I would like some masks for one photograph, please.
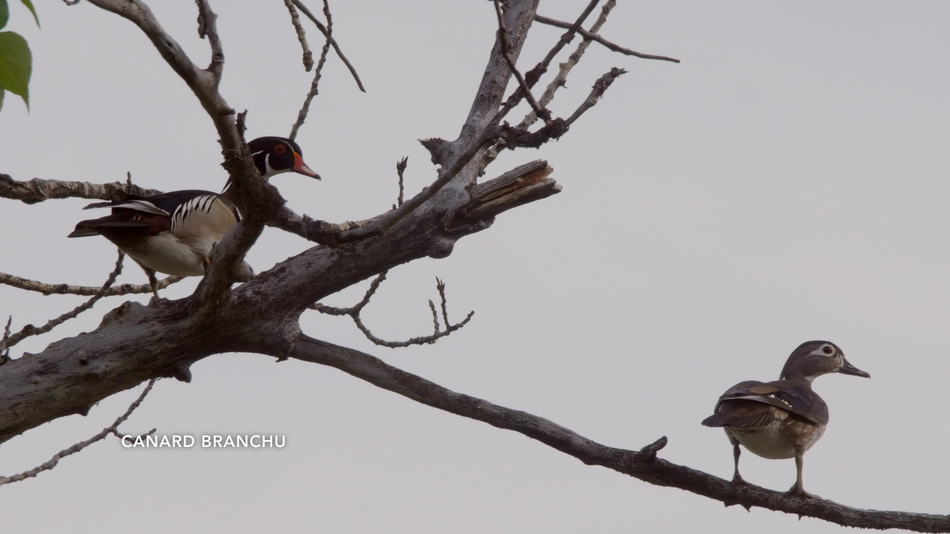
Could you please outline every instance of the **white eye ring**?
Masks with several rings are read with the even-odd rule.
[[[823,354],[827,356],[833,356],[836,352],[835,348],[831,345],[827,344],[825,344],[820,349]]]

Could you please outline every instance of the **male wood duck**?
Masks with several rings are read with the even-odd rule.
[[[826,341],[808,341],[795,349],[786,361],[779,380],[770,382],[748,381],[742,382],[727,390],[718,400],[714,414],[702,421],[703,426],[722,427],[733,446],[735,466],[733,484],[745,483],[738,471],[740,444],[759,456],[770,459],[796,458],[797,481],[789,490],[789,494],[819,498],[804,491],[802,475],[803,454],[815,444],[822,435],[829,420],[829,412],[826,403],[812,390],[811,383],[817,377],[831,372],[870,378],[869,374],[849,364],[839,346]]]
[[[209,256],[211,249],[242,218],[244,207],[238,204],[235,190],[230,181],[222,194],[199,190],[182,190],[144,197],[116,190],[110,202],[92,203],[83,209],[108,207],[113,209],[109,216],[79,222],[69,237],[101,235],[115,244],[139,264],[147,273],[154,295],[158,300],[156,272],[180,276],[202,276],[210,263]],[[247,143],[254,161],[262,176],[267,179],[276,174],[291,171],[318,179],[321,178],[304,163],[299,146],[293,140],[277,137],[261,137]],[[246,281],[254,276],[250,266],[244,263],[236,274],[239,281]]]

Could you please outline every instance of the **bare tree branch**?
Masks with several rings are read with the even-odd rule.
[[[343,242],[342,237],[345,232],[357,226],[359,223],[351,223],[335,224],[320,220],[316,220],[306,215],[300,215],[284,206],[272,220],[268,221],[268,225],[275,227],[294,234],[316,243],[329,246],[337,246]]]
[[[591,92],[578,108],[566,121],[568,125],[572,124],[584,113],[599,102],[610,85],[620,76],[628,72],[618,68],[612,68],[610,72],[606,73],[593,84]]]
[[[86,182],[47,180],[36,178],[25,182],[14,180],[10,175],[0,174],[0,198],[19,200],[27,204],[35,204],[49,199],[78,198],[108,200],[115,191],[124,190],[133,194],[147,196],[161,193],[160,191],[133,186],[129,188],[127,184],[122,182],[113,182],[102,184],[94,184]]]
[[[310,308],[324,314],[338,316],[348,315],[353,316],[359,315],[362,310],[369,302],[381,284],[387,277],[388,271],[384,271],[375,277],[361,300],[351,307],[343,308],[329,306],[318,303],[313,304]]]
[[[528,101],[535,114],[547,123],[551,120],[551,116],[550,112],[538,103],[531,92],[531,89],[522,74],[518,71],[514,61],[511,57],[507,37],[507,31],[504,22],[500,0],[494,0],[494,4],[498,23],[497,38],[501,46],[503,58],[514,76],[518,82],[522,96]]]
[[[474,186],[470,189],[471,201],[459,211],[460,220],[473,224],[483,224],[494,216],[524,203],[543,198],[557,193],[562,189],[555,181],[546,178],[552,171],[545,161],[538,160],[520,166],[496,178]],[[338,246],[345,241],[342,237],[354,229],[368,225],[379,218],[363,221],[333,224],[313,219],[305,215],[298,215],[285,206],[279,213],[277,218],[268,224],[315,242],[330,246]]]
[[[6,285],[24,290],[37,292],[44,295],[63,294],[68,294],[82,296],[91,296],[101,293],[106,297],[148,293],[152,292],[151,286],[147,284],[136,285],[126,284],[110,287],[104,293],[101,287],[72,285],[68,284],[53,284],[36,281],[0,272],[0,284]],[[159,281],[158,288],[163,289],[184,279],[183,277],[169,276]]]
[[[537,7],[537,0],[513,2],[504,13],[505,25],[516,39],[503,46],[500,39],[496,38],[489,65],[484,74],[475,100],[460,134],[456,141],[435,143],[441,147],[438,151],[430,150],[433,154],[433,161],[441,166],[436,180],[416,195],[385,215],[367,224],[348,231],[342,236],[344,242],[364,239],[380,235],[389,230],[409,214],[431,199],[468,167],[464,176],[457,184],[463,187],[476,178],[484,168],[485,161],[473,161],[476,155],[486,148],[486,144],[494,135],[498,122],[498,111],[507,83],[512,73],[502,56],[508,56],[512,61],[516,61],[527,36],[527,29],[530,25]],[[430,140],[429,144],[427,148],[435,142]]]
[[[305,71],[309,72],[313,67],[312,53],[309,47],[306,37],[306,33],[300,22],[298,12],[293,4],[292,0],[284,0],[285,5],[290,13],[292,25],[293,25],[302,49],[303,54],[302,59]]]
[[[0,341],[0,344],[6,348],[0,352],[0,366],[12,360],[9,355],[10,351],[8,344],[8,341],[12,333],[11,326],[12,328],[12,316],[8,316],[8,320],[5,326],[2,341]]]
[[[104,297],[106,292],[114,283],[120,273],[121,275],[125,254],[119,250],[114,270],[110,274],[104,284],[97,293],[84,303],[70,311],[61,315],[58,317],[49,321],[41,327],[37,328],[31,324],[24,327],[18,332],[12,335],[5,335],[0,342],[0,352],[7,352],[8,349],[28,337],[47,333],[57,326],[68,320],[76,317],[81,313],[89,309],[99,300]]]
[[[526,203],[553,195],[561,191],[561,186],[548,176],[554,171],[544,160],[538,160],[521,165],[494,179],[475,185],[471,190],[471,201],[457,213],[457,218],[463,224],[476,224],[480,221],[488,220],[503,212]]]
[[[118,430],[119,425],[125,422],[139,406],[152,389],[157,379],[151,379],[139,396],[128,408],[125,413],[118,417],[113,424],[105,428],[100,432],[89,439],[73,445],[59,452],[46,462],[30,470],[11,476],[0,476],[0,486],[24,480],[28,478],[36,477],[39,473],[53,469],[59,461],[67,456],[77,453],[94,443],[102,440],[109,435],[113,434],[121,439],[122,435]]]
[[[130,20],[142,30],[169,65],[186,83],[198,99],[216,127],[224,154],[224,166],[236,187],[239,198],[247,207],[245,217],[211,252],[212,263],[196,292],[193,312],[200,316],[207,313],[226,298],[233,280],[234,266],[239,264],[260,235],[266,221],[274,216],[284,202],[275,189],[261,179],[235,123],[235,112],[218,92],[218,79],[215,74],[220,72],[213,56],[211,70],[201,69],[194,64],[173,37],[165,32],[148,7],[140,0],[89,0],[91,4]],[[202,0],[197,0],[201,16],[199,32],[209,36],[213,54],[220,52],[220,43],[214,35],[213,15]],[[223,52],[219,57],[223,63]]]
[[[353,306],[348,308],[331,307],[318,303],[313,304],[310,308],[328,315],[342,316],[346,315],[351,317],[357,327],[367,339],[377,345],[393,348],[402,348],[416,345],[433,344],[439,339],[447,336],[466,325],[474,315],[473,311],[469,313],[463,321],[454,325],[449,321],[447,309],[447,299],[445,293],[445,284],[437,278],[437,289],[441,298],[441,307],[444,319],[445,329],[441,328],[433,301],[429,300],[429,306],[433,313],[434,331],[432,335],[414,337],[404,341],[388,341],[374,335],[368,327],[362,322],[361,313],[381,284],[386,278],[388,271],[384,271],[375,278],[361,300]]]
[[[234,110],[228,105],[217,91],[218,81],[215,77],[216,69],[201,69],[192,62],[174,38],[164,30],[147,5],[140,0],[88,0],[91,4],[127,19],[137,25],[150,40],[161,55],[172,68],[191,88],[214,123],[223,142],[226,143],[224,148],[233,150],[240,145],[233,122]],[[220,41],[210,37],[213,33],[213,21],[209,14],[210,10],[201,7],[203,0],[199,0],[199,8],[202,13],[202,25],[212,44],[212,54],[220,53]],[[218,58],[223,62],[223,52]],[[213,56],[212,65],[216,61]]]
[[[289,136],[290,139],[295,139],[298,131],[304,122],[309,112],[309,108],[312,101],[318,92],[319,82],[322,76],[322,71],[325,64],[332,41],[332,17],[329,9],[328,0],[324,0],[324,12],[327,19],[326,34],[326,39],[323,47],[321,53],[310,89],[306,96],[297,118],[291,129]],[[291,2],[290,8],[294,8]],[[286,3],[291,0],[285,0]]]
[[[754,506],[801,516],[812,517],[845,526],[874,529],[903,529],[921,532],[950,532],[950,516],[891,511],[882,511],[853,508],[827,500],[805,498],[748,484],[736,484],[703,472],[658,458],[657,453],[666,443],[665,436],[637,451],[604,446],[542,417],[497,405],[481,399],[452,391],[420,377],[391,366],[379,359],[360,351],[301,336],[289,357],[300,360],[333,367],[382,388],[443,411],[480,421],[499,428],[515,431],[580,460],[588,465],[599,465],[658,486],[675,487],[731,505]]]
[[[589,32],[582,29],[575,30],[585,38],[600,43],[610,50],[619,53],[644,59],[658,60],[679,63],[679,59],[666,56],[640,53],[617,45],[603,38],[596,34],[596,30]],[[561,28],[572,28],[571,24],[546,17],[540,15],[536,15],[535,20],[541,23]]]
[[[222,44],[217,33],[216,24],[217,15],[212,11],[207,0],[195,0],[199,11],[198,22],[198,34],[200,38],[208,38],[211,54],[210,64],[205,70],[211,74],[215,82],[215,88],[219,84],[223,73],[224,57]]]
[[[0,414],[0,443],[45,422],[74,413],[86,413],[97,401],[151,378],[166,376],[187,380],[189,365],[212,354],[235,351],[279,355],[291,353],[300,333],[298,317],[314,302],[393,267],[424,257],[443,257],[450,254],[456,240],[489,227],[497,214],[522,204],[550,196],[560,190],[555,182],[537,170],[532,176],[491,181],[471,188],[473,196],[455,194],[454,190],[445,190],[428,208],[415,211],[382,237],[344,244],[336,248],[313,247],[278,264],[228,292],[228,297],[215,303],[213,314],[195,314],[193,298],[167,302],[158,307],[127,302],[107,314],[95,330],[53,343],[37,354],[27,354],[0,366]]]
[[[575,34],[599,2],[599,0],[591,0],[588,5],[578,17],[573,25],[569,25],[568,31],[564,33],[542,60],[526,74],[526,82],[529,88],[533,87],[541,77],[547,70],[550,63],[563,48],[565,46],[572,41]],[[515,107],[524,96],[523,91],[515,91],[508,99],[499,111],[499,115],[497,119],[499,121],[505,117],[509,111]],[[535,110],[534,115],[538,114]]]
[[[397,162],[396,167],[398,178],[398,188],[397,203],[393,206],[393,210],[404,203],[404,173],[408,164],[408,157],[404,157],[403,159]]]
[[[366,91],[362,83],[358,74],[353,66],[342,52],[337,42],[330,37],[329,33],[329,29],[320,22],[300,0],[293,0],[293,4],[310,19],[324,36],[329,39],[334,50],[343,62],[351,74],[361,91],[365,93]]]
[[[541,105],[547,106],[552,101],[557,90],[566,86],[567,77],[573,67],[580,61],[592,40],[584,38],[578,45],[574,52],[569,56],[568,60],[560,64],[558,73],[548,85],[540,100]],[[596,33],[605,24],[610,12],[616,4],[616,0],[609,0],[603,7],[599,16],[592,26],[591,32]],[[517,127],[525,130],[537,119],[536,113],[529,113]],[[569,27],[569,32],[564,35],[573,37],[573,31],[582,31],[581,25],[583,21],[579,20]],[[545,69],[547,64],[553,57],[551,59],[545,58]],[[564,42],[563,35],[560,42]],[[593,7],[594,1],[590,6]]]
[[[388,365],[368,354],[311,338],[301,333],[298,318],[312,303],[372,276],[377,276],[359,304],[345,309],[314,306],[328,313],[350,316],[371,339],[375,339],[358,317],[391,268],[426,256],[438,258],[450,255],[457,239],[491,226],[495,216],[510,209],[557,193],[561,188],[550,176],[552,170],[543,160],[523,165],[491,181],[475,183],[491,159],[488,146],[502,138],[512,148],[555,139],[597,102],[623,69],[614,69],[600,78],[587,98],[568,119],[554,119],[536,132],[501,126],[505,85],[516,76],[521,94],[531,102],[532,75],[521,77],[515,66],[537,8],[537,0],[510,0],[504,11],[495,3],[500,26],[489,63],[460,135],[454,141],[430,140],[426,144],[440,168],[435,182],[407,202],[401,198],[406,159],[397,164],[401,191],[394,210],[367,221],[334,225],[292,213],[273,190],[256,180],[231,110],[216,90],[224,58],[214,27],[214,16],[205,0],[199,0],[199,35],[208,36],[214,56],[207,70],[197,69],[139,0],[89,0],[94,4],[122,15],[139,25],[167,61],[186,80],[214,121],[221,137],[227,169],[255,210],[213,250],[212,268],[193,297],[157,308],[127,302],[106,315],[97,330],[53,343],[39,354],[27,354],[0,367],[0,443],[54,418],[87,411],[97,401],[149,378],[153,380],[129,410],[99,436],[65,450],[35,470],[0,479],[0,484],[33,476],[109,433],[120,435],[117,428],[139,404],[159,375],[188,380],[190,364],[211,355],[231,351],[253,352],[330,366],[426,405],[520,433],[592,465],[601,465],[653,484],[681,488],[731,505],[756,506],[863,528],[903,528],[926,532],[950,530],[950,516],[853,509],[830,501],[801,498],[748,485],[739,485],[656,457],[667,443],[665,436],[635,451],[605,446],[540,417],[458,393]],[[325,239],[337,248],[312,247],[229,292],[224,268],[240,260],[267,222],[314,240]],[[401,343],[430,342],[466,324],[472,316],[453,326],[449,321],[444,283],[437,278],[443,330],[435,304],[430,302],[435,334]],[[24,188],[13,182],[6,194],[0,178],[0,194],[26,201],[50,198],[40,183]],[[588,33],[579,28],[596,4],[593,0],[554,49],[565,46],[576,32],[597,42],[601,20]],[[328,4],[324,1],[326,41],[311,92],[311,99],[330,46],[336,48]],[[321,27],[299,0],[291,2]],[[535,101],[531,107],[543,115],[545,105]],[[7,331],[0,353],[14,337]],[[600,18],[604,20],[613,2],[609,2]],[[97,298],[112,284],[112,275]]]

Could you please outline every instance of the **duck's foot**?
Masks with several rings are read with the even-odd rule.
[[[797,496],[805,498],[816,499],[822,500],[822,497],[808,492],[803,489],[804,488],[797,483],[788,490],[787,494]]]

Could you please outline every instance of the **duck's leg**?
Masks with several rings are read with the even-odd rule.
[[[151,269],[142,267],[148,276],[150,286],[151,286],[156,303],[160,303],[161,300],[158,294],[158,281],[155,275],[155,271]]]
[[[804,451],[796,450],[795,458],[797,471],[797,478],[796,483],[792,486],[788,492],[790,494],[808,498],[821,499],[820,496],[809,493],[803,489],[803,457]]]
[[[735,484],[744,484],[746,483],[739,473],[739,460],[741,452],[740,450],[738,441],[734,440],[730,438],[730,442],[731,440],[733,445],[734,465],[734,475],[732,481]]]
[[[150,287],[151,287],[156,303],[161,303],[161,300],[158,294],[158,281],[155,275],[156,271],[144,265],[137,260],[133,259],[143,270],[146,274],[148,278]]]

